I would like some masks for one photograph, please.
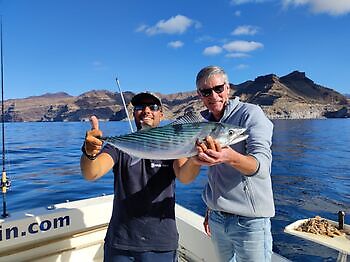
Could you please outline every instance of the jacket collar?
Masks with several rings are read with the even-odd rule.
[[[238,105],[240,100],[239,101],[239,97],[235,97],[232,99],[228,100],[225,106],[225,110],[223,115],[221,119],[217,122],[223,122],[230,116],[232,112]],[[216,122],[215,118],[214,118],[212,113],[207,109],[200,112],[203,117],[209,121],[214,121]]]

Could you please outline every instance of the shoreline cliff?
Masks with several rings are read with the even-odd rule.
[[[260,105],[270,119],[311,119],[334,118],[350,118],[350,107],[349,98],[332,89],[317,84],[306,76],[304,72],[295,71],[287,75],[280,77],[274,74],[261,76],[237,85],[231,85],[231,96],[238,96],[243,101]],[[5,101],[4,121],[9,122],[28,122],[77,121],[86,121],[92,113],[102,120],[109,121],[118,121],[127,119],[120,95],[106,90],[93,90],[75,97],[63,92],[52,94],[47,94],[20,99],[10,99]],[[165,110],[165,119],[174,119],[182,114],[186,110],[191,109],[197,112],[205,110],[196,92],[192,92],[180,92],[166,95],[157,93],[162,100]],[[129,105],[133,92],[123,92],[126,103]]]

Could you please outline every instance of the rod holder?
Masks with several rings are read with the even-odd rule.
[[[341,229],[345,229],[344,228],[345,212],[343,211],[339,211],[338,214],[338,229],[343,230]]]

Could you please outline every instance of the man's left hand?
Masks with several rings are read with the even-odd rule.
[[[221,146],[218,141],[214,139],[210,136],[207,136],[202,142],[198,141],[197,144],[197,148],[198,154],[196,158],[196,163],[202,165],[210,166],[218,164],[225,162],[229,160],[229,155],[232,150],[230,147],[221,148]]]

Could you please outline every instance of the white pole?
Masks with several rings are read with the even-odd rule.
[[[131,131],[132,132],[134,132],[131,121],[129,115],[126,105],[122,91],[120,85],[119,80],[120,79],[116,78],[116,82],[118,86],[119,90],[122,100],[124,107],[128,120]]]

